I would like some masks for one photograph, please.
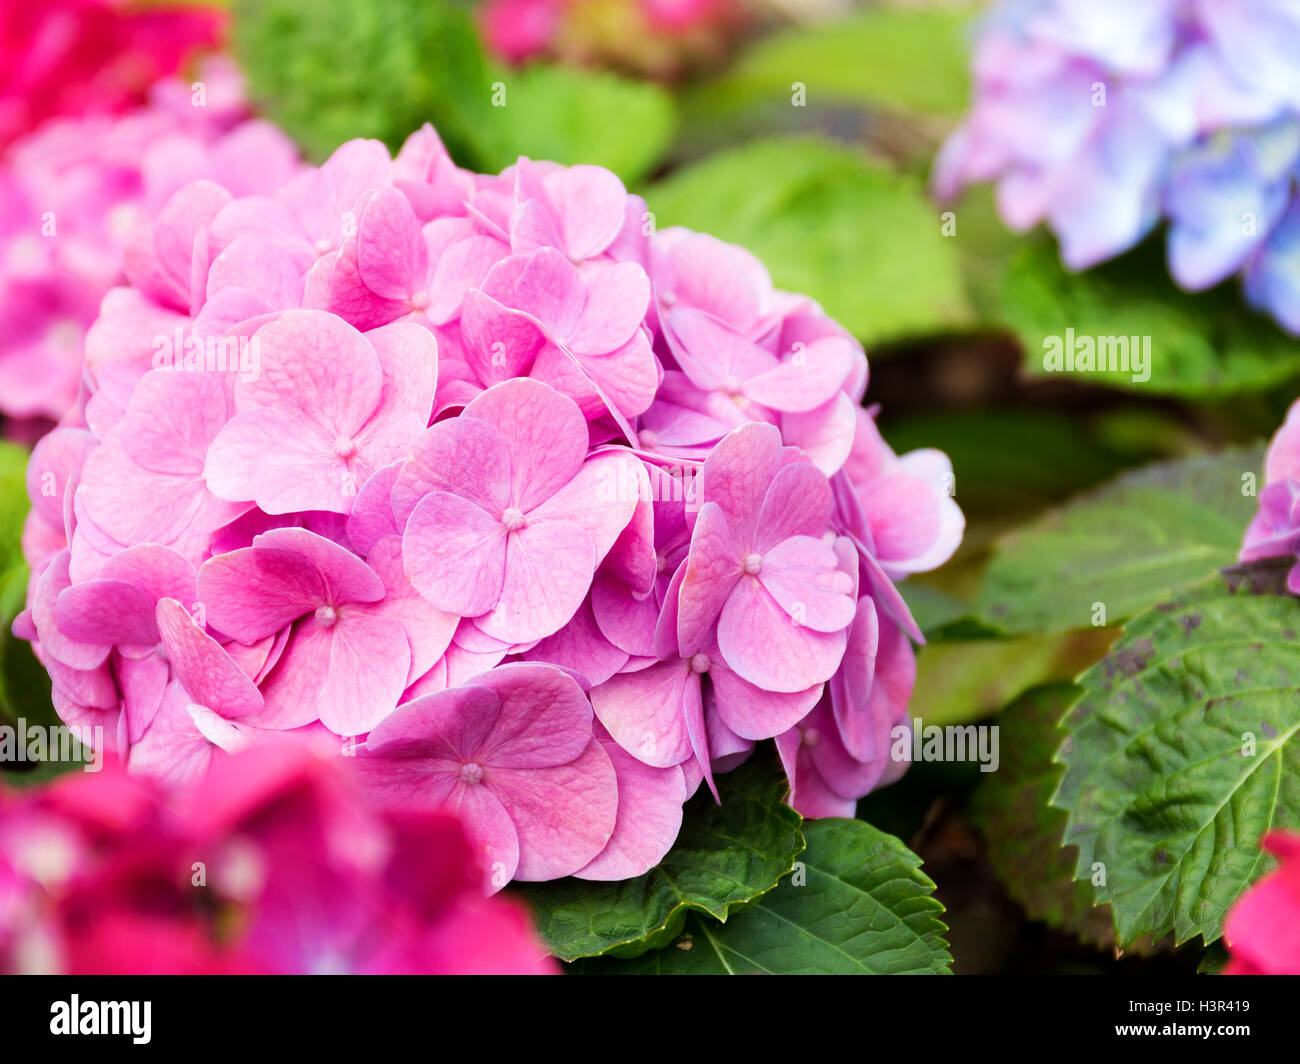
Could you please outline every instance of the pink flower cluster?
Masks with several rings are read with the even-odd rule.
[[[165,81],[154,86],[148,105],[124,113],[55,118],[12,143],[0,160],[0,317],[6,324],[0,339],[0,413],[13,418],[60,418],[75,402],[86,334],[108,289],[124,280],[124,257],[140,253],[131,241],[176,191],[198,177],[212,178],[239,195],[274,191],[298,169],[296,151],[286,137],[268,122],[246,121],[240,79],[230,67],[213,62],[197,82]]]
[[[895,456],[861,404],[868,373],[862,348],[808,298],[775,290],[764,267],[747,251],[680,228],[656,233],[645,203],[605,169],[520,161],[497,176],[458,170],[429,126],[413,135],[395,159],[376,141],[352,141],[269,196],[240,196],[209,180],[180,188],[131,247],[128,286],[111,291],[85,342],[85,400],[36,446],[29,469],[29,607],[14,625],[47,665],[61,717],[144,773],[186,780],[228,752],[261,742],[292,746],[331,735],[359,759],[368,788],[393,809],[458,809],[480,852],[491,886],[570,875],[619,880],[652,868],[675,841],[686,797],[775,737],[799,808],[810,815],[851,814],[856,799],[904,768],[889,761],[889,730],[906,719],[919,634],[892,580],[940,564],[957,546],[963,527],[946,458],[934,450]]]
[[[443,814],[381,812],[369,804],[343,760],[263,748],[228,759],[197,785],[174,792],[113,766],[94,774],[75,773],[33,793],[0,791],[0,972],[84,974],[318,974],[323,973],[548,974],[556,970],[524,914],[513,902],[483,896],[471,845],[456,818]]]
[[[1288,575],[1288,589],[1294,594],[1300,594],[1300,400],[1290,408],[1284,423],[1278,430],[1270,444],[1265,461],[1265,484],[1259,495],[1259,509],[1246,531],[1239,558],[1243,562],[1251,562],[1271,557],[1297,556],[1297,562]]]
[[[1225,921],[1224,936],[1231,952],[1231,960],[1223,973],[1229,975],[1300,975],[1300,833],[1275,831],[1264,836],[1263,847],[1280,860],[1280,867],[1260,880],[1236,902]]]

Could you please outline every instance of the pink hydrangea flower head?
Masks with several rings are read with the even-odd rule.
[[[356,753],[364,791],[396,819],[454,809],[464,821],[488,886],[573,875],[611,881],[645,873],[674,845],[686,799],[774,739],[782,753],[797,806],[812,815],[843,811],[903,768],[888,758],[890,731],[906,721],[920,635],[892,581],[938,564],[955,548],[962,529],[946,458],[934,451],[895,456],[862,404],[869,377],[862,347],[808,298],[777,290],[752,254],[698,233],[642,230],[646,205],[605,170],[522,160],[495,176],[459,170],[428,126],[392,157],[378,141],[350,141],[319,167],[285,173],[270,189],[248,189],[219,171],[180,184],[125,239],[125,269],[85,336],[78,401],[32,453],[24,549],[32,570],[27,607],[13,625],[48,669],[57,712],[90,743],[116,754],[130,773],[182,788],[227,772],[255,750],[288,760]],[[294,966],[322,967],[324,953],[291,952]]]

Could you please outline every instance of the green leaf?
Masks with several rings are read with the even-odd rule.
[[[1151,345],[1149,381],[1134,381],[1132,371],[1083,371],[1050,374],[1146,393],[1194,398],[1215,397],[1276,386],[1300,376],[1300,343],[1281,332],[1271,320],[1249,309],[1234,281],[1206,292],[1191,294],[1180,292],[1167,276],[1161,239],[1155,237],[1121,258],[1075,275],[1061,265],[1054,245],[1044,239],[1030,242],[1013,260],[1003,286],[1003,315],[1023,344],[1028,372],[1044,376],[1045,341],[1052,337],[1065,338],[1067,326],[1077,337],[1148,337]]]
[[[1208,943],[1220,937],[1223,917],[1234,900],[1270,866],[1257,844],[1266,830],[1300,826],[1300,601],[1283,593],[1289,560],[1231,569],[1133,619],[1108,656],[1078,679],[1084,695],[1063,722],[1067,735],[1056,758],[1067,767],[1052,804],[1069,812],[1065,843],[1079,846],[1076,877],[1092,878],[1095,864],[1105,872],[1105,884],[1097,887],[1097,900],[1111,905],[1120,944],[1173,931],[1178,943],[1201,934]]]
[[[864,343],[950,329],[970,318],[953,243],[941,235],[939,217],[917,181],[872,163],[858,151],[815,137],[766,139],[718,154],[683,169],[647,190],[646,198],[658,226],[683,225],[747,247],[767,265],[778,287],[809,294]]]
[[[759,104],[790,110],[793,84],[806,86],[806,102],[811,108],[848,104],[956,118],[965,110],[969,87],[966,30],[969,13],[961,10],[908,10],[877,8],[816,25],[796,27],[770,34],[748,49],[722,77],[704,83],[688,94],[686,103],[696,124],[717,123],[731,119],[737,111]]]
[[[1053,632],[1093,625],[1095,602],[1105,606],[1104,624],[1114,624],[1235,561],[1244,529],[1254,513],[1258,499],[1243,492],[1262,465],[1262,448],[1249,448],[1151,465],[1127,474],[1003,538],[998,544],[976,603],[977,616],[1008,633]]]
[[[566,961],[615,951],[619,956],[632,956],[662,946],[680,933],[689,911],[699,911],[723,921],[736,909],[772,889],[791,868],[804,846],[800,816],[783,803],[789,788],[774,755],[767,751],[719,779],[721,806],[704,787],[687,805],[679,838],[659,866],[639,878],[618,882],[592,882],[571,878],[517,888],[531,907],[542,935],[557,956]]]
[[[1111,946],[1115,938],[1109,909],[1096,905],[1090,884],[1074,880],[1075,856],[1073,848],[1062,847],[1067,814],[1048,805],[1064,770],[1051,760],[1063,736],[1058,725],[1068,706],[1076,700],[1080,690],[1066,683],[1033,688],[1005,709],[999,718],[999,769],[985,776],[973,796],[970,815],[985,838],[989,863],[1011,897],[1022,905],[1030,918],[1064,929],[1100,949]]]
[[[498,74],[505,96],[505,106],[489,108],[474,134],[482,169],[494,172],[514,163],[520,155],[572,165],[582,163],[603,166],[619,174],[627,184],[638,180],[656,164],[672,142],[677,121],[673,101],[666,91],[651,83],[635,81],[606,73],[553,66],[534,66],[522,71]]]
[[[387,0],[382,5],[350,0],[317,0],[308,6],[293,0],[234,0],[233,47],[248,80],[250,97],[261,112],[285,129],[315,161],[323,160],[342,142],[359,137],[377,137],[394,150],[425,121],[433,122],[452,154],[463,163],[476,163],[475,135],[491,109],[492,76],[467,11],[444,0]]]
[[[307,7],[293,0],[236,0],[234,47],[249,80],[250,94],[260,111],[281,125],[318,162],[340,144],[356,137],[377,137],[394,150],[425,121],[433,123],[456,161],[483,171],[499,171],[522,155],[569,164],[584,162],[608,166],[629,182],[640,178],[668,148],[676,125],[672,99],[662,88],[604,73],[540,66],[521,71],[502,70],[485,56],[468,11],[447,0],[389,0],[379,5],[350,0],[318,0]]]
[[[28,579],[28,570],[21,551],[21,531],[29,507],[24,478],[29,453],[22,448],[0,440],[0,720],[15,721],[21,718],[31,724],[49,726],[59,722],[51,703],[51,684],[48,674],[35,658],[28,643],[12,635],[11,623],[24,605]],[[13,783],[34,782],[76,767],[76,761],[36,763],[24,761],[0,764],[3,781]]]
[[[946,974],[951,964],[942,920],[943,906],[933,896],[934,884],[920,870],[921,860],[899,840],[861,821],[831,818],[805,823],[808,846],[793,874],[725,925],[694,915],[673,945],[630,961],[603,957],[583,962],[574,969],[586,974]]]
[[[927,644],[917,654],[917,678],[908,714],[928,725],[943,725],[973,721],[994,714],[1024,692],[1043,683],[1069,679],[1103,655],[1115,633],[1100,629],[1060,634],[1023,636],[1016,638],[963,638]],[[977,621],[955,626],[954,636],[980,636]]]

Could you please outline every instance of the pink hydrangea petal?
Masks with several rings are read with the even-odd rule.
[[[485,735],[476,756],[491,766],[519,769],[544,768],[567,763],[582,755],[591,736],[592,709],[576,680],[561,669],[538,663],[512,663],[484,673],[470,681],[470,685],[488,689],[497,695],[501,706],[491,731]]]
[[[256,716],[264,706],[263,697],[255,685],[225,652],[221,645],[203,632],[180,603],[173,599],[163,598],[158,602],[156,613],[160,639],[178,681],[194,702],[206,706],[222,716],[234,719]]]
[[[618,674],[592,689],[590,696],[595,715],[620,745],[647,765],[662,767],[680,764],[691,755],[691,744],[686,725],[687,686],[699,687],[699,681],[684,658],[654,664],[639,671]]]
[[[583,676],[589,685],[596,685],[610,678],[627,663],[629,655],[607,639],[597,624],[589,600],[584,602],[572,619],[554,635],[544,638],[525,654],[526,659],[557,665]]]
[[[69,567],[69,552],[65,550],[55,556],[38,582],[32,606],[32,619],[39,635],[42,650],[51,657],[69,668],[80,670],[93,670],[105,661],[111,648],[109,644],[83,642],[63,633],[57,622],[57,602],[62,592],[70,586]]]
[[[716,503],[720,508],[738,544],[745,547],[753,541],[755,524],[761,504],[782,461],[780,432],[773,426],[751,421],[729,433],[710,454],[701,471],[703,500]]]
[[[726,602],[718,621],[717,642],[726,664],[744,679],[757,686],[775,692],[803,691],[830,678],[842,658],[847,639],[846,629],[826,634],[798,626],[756,579],[746,578],[741,580]]]
[[[308,618],[298,624],[277,665],[262,686],[267,708],[259,723],[279,729],[297,727],[317,719],[338,736],[365,734],[395,709],[405,687],[411,659],[405,632],[395,621],[364,615],[344,616],[328,627]]]
[[[596,565],[596,547],[587,531],[578,525],[556,519],[529,524],[509,534],[506,541],[504,574],[499,597],[490,611],[476,619],[477,626],[492,637],[512,644],[528,643],[554,633],[575,614],[589,590]]]
[[[356,490],[347,491],[354,480],[346,460],[335,453],[335,439],[326,435],[318,425],[276,408],[261,408],[243,412],[222,428],[209,451],[204,476],[209,489],[219,498],[233,502],[251,501],[270,514],[283,514],[315,509],[347,513]],[[275,461],[266,460],[274,440]]]
[[[848,626],[855,616],[854,584],[851,576],[837,568],[838,559],[834,548],[823,540],[805,536],[792,536],[763,555],[758,581],[794,622],[819,632],[837,632]]]
[[[267,547],[249,547],[227,553],[211,559],[200,568],[198,578],[199,597],[206,607],[209,624],[215,629],[242,642],[252,643],[276,632],[298,618],[327,603],[325,585],[321,575],[301,553],[291,550],[274,550]]]
[[[757,536],[752,545],[755,551],[764,554],[781,542],[795,536],[820,537],[831,522],[832,496],[826,477],[817,468],[805,463],[797,463],[782,468],[772,480],[763,498],[757,521]]]
[[[821,406],[839,390],[849,376],[861,352],[848,340],[828,338],[813,343],[771,369],[750,378],[744,383],[744,394],[749,398],[772,409],[793,412],[807,412]]]
[[[625,453],[607,452],[588,459],[570,480],[557,491],[526,514],[529,522],[548,521],[563,521],[583,527],[589,534],[596,547],[597,564],[604,559],[632,518],[637,508],[638,495],[625,489],[627,484],[635,484],[640,463],[632,456]]]
[[[463,416],[477,418],[494,427],[503,437],[510,459],[512,504],[526,513],[552,495],[576,476],[585,459],[588,442],[586,422],[576,404],[547,385],[525,378],[502,382],[483,393],[467,406]]]
[[[714,624],[743,574],[742,563],[722,510],[717,503],[708,502],[701,508],[692,537],[690,553],[685,563],[676,604],[677,618],[677,637],[681,654],[686,655],[695,653],[707,644]]]
[[[579,878],[597,881],[619,881],[639,876],[659,864],[675,842],[682,823],[682,806],[686,797],[685,779],[680,767],[654,768],[631,756],[609,737],[597,733],[597,738],[614,765],[618,786],[618,803],[615,829],[609,841],[597,857],[574,874]]]
[[[369,289],[383,298],[400,299],[409,297],[423,280],[428,268],[427,252],[419,221],[406,196],[395,189],[388,188],[376,193],[361,212],[357,232],[357,260],[361,278]]]
[[[824,685],[816,684],[801,692],[787,693],[770,692],[749,683],[727,669],[717,668],[710,671],[716,711],[729,730],[744,739],[761,740],[780,735],[806,716],[817,703]]]
[[[353,602],[377,602],[385,595],[385,586],[381,578],[364,562],[351,552],[337,543],[308,529],[287,527],[271,529],[258,535],[253,541],[254,547],[295,552],[304,558],[319,575],[322,582],[326,602],[331,605]]]
[[[610,577],[597,579],[592,589],[591,602],[594,619],[607,640],[627,654],[644,657],[655,656],[655,630],[661,610],[653,594],[638,600],[623,581]]]
[[[490,772],[488,785],[510,814],[519,839],[519,861],[514,878],[525,881],[550,880],[575,873],[593,860],[607,845],[617,822],[618,786],[616,774],[608,754],[593,736],[580,756],[569,763],[542,771],[494,767]]]
[[[510,457],[503,437],[491,424],[476,418],[458,417],[436,423],[420,435],[393,485],[391,500],[393,515],[399,529],[403,529],[416,505],[429,493],[441,491],[461,496],[491,514],[500,515],[509,505]]]
[[[407,679],[408,685],[429,671],[443,655],[450,644],[460,619],[458,615],[439,610],[418,594],[404,571],[401,540],[395,533],[378,542],[366,562],[383,581],[385,597],[376,603],[352,606],[352,613],[367,613],[397,621],[406,633],[411,652],[411,664]]]
[[[478,759],[501,713],[501,699],[495,690],[482,685],[466,684],[425,696],[403,705],[376,726],[366,738],[365,756],[392,759],[422,759],[454,765],[457,772],[461,763]]]
[[[605,354],[624,346],[641,324],[650,301],[650,282],[643,269],[634,262],[590,266],[583,276],[587,291],[585,309],[574,331],[565,338],[570,350],[580,354]]]
[[[236,383],[236,405],[241,412],[259,407],[270,407],[296,416],[306,424],[315,424],[328,439],[353,436],[377,407],[383,383],[379,360],[364,336],[337,316],[318,310],[290,310],[259,330],[260,372],[255,380]]]
[[[403,554],[406,574],[422,596],[437,608],[463,616],[481,616],[494,608],[502,598],[508,555],[508,535],[500,519],[489,515],[475,503],[445,491],[435,491],[423,497],[410,516],[403,539]]]
[[[560,170],[547,176],[543,183],[546,195],[554,208],[564,249],[570,258],[576,261],[593,257],[606,249],[618,235],[624,220],[623,208],[627,195],[620,179],[606,168],[596,166],[578,165]]]
[[[389,536],[400,536],[402,530],[398,527],[394,517],[391,500],[391,493],[404,462],[394,462],[373,474],[363,484],[348,516],[347,533],[350,544],[363,557],[367,557],[377,544]]]
[[[58,629],[68,637],[83,643],[122,644],[150,646],[158,642],[158,630],[153,616],[156,599],[147,590],[122,580],[94,579],[67,587],[58,596],[54,613]]]
[[[818,469],[829,476],[840,470],[848,459],[852,448],[855,406],[852,399],[841,392],[834,396],[823,405],[805,413],[786,413],[781,416],[781,428],[786,444],[799,447]]]

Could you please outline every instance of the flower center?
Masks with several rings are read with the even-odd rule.
[[[474,762],[469,762],[462,765],[460,772],[460,778],[462,782],[468,785],[474,785],[480,783],[484,775],[484,771],[481,764]]]
[[[350,458],[356,451],[356,444],[350,437],[341,436],[334,442],[334,452],[336,456],[342,459]]]
[[[506,509],[502,517],[502,524],[508,532],[514,532],[524,527],[525,523],[525,517],[522,511],[516,507],[511,507]]]
[[[724,389],[729,395],[734,396],[739,395],[742,390],[742,382],[733,374],[727,376],[724,383]]]
[[[744,558],[744,571],[749,575],[756,576],[762,571],[762,558],[760,554],[756,553],[751,553]]]
[[[327,628],[331,627],[338,622],[339,618],[337,609],[331,605],[322,605],[315,612],[315,619],[322,626]]]
[[[424,310],[431,304],[431,296],[424,290],[413,295],[410,300],[410,306],[415,310]]]
[[[327,238],[322,237],[316,241],[314,247],[317,255],[322,256],[333,250],[333,242]]]
[[[638,443],[643,450],[653,450],[657,444],[657,434],[651,430],[645,429],[637,434]]]
[[[820,735],[818,729],[814,728],[806,728],[802,734],[802,740],[804,744],[811,747],[817,745],[820,741]]]
[[[693,672],[700,674],[707,672],[710,666],[710,659],[705,653],[696,653],[690,660],[690,666]]]
[[[670,291],[665,291],[659,294],[660,302],[666,307],[673,307],[677,302],[677,298],[674,292]]]

